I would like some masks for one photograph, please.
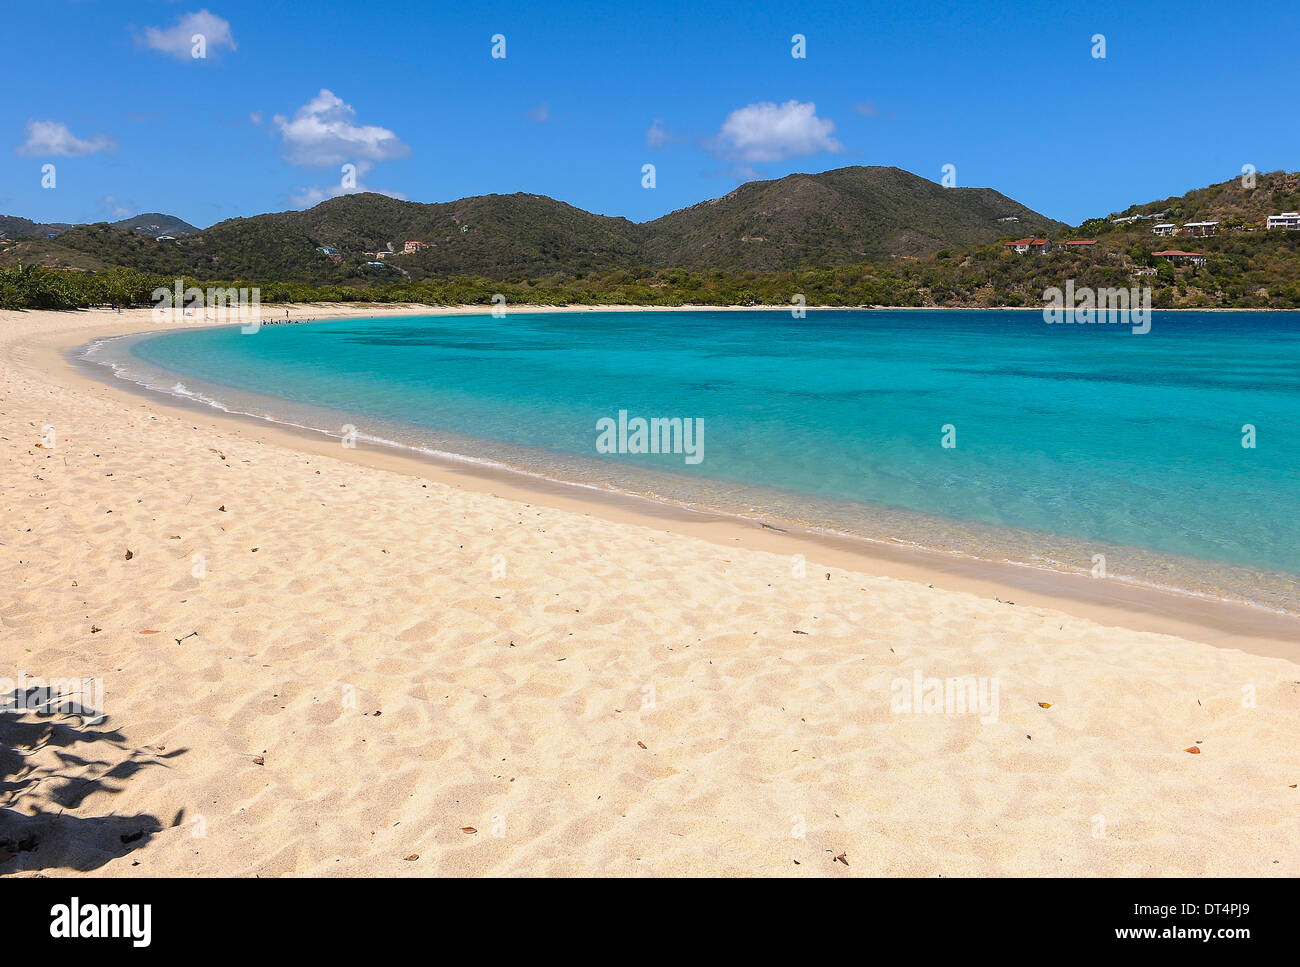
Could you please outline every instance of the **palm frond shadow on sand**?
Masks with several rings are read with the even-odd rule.
[[[89,872],[148,843],[165,825],[151,814],[121,815],[114,813],[96,815],[82,807],[89,801],[102,802],[99,793],[118,793],[140,770],[167,766],[165,761],[185,753],[183,748],[162,753],[132,748],[123,733],[107,727],[108,717],[88,709],[53,715],[11,710],[39,708],[41,696],[33,690],[21,698],[16,692],[0,696],[0,876],[36,870]],[[183,810],[168,825],[180,825]]]

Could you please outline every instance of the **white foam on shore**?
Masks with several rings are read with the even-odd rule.
[[[341,441],[345,434],[311,424],[296,422],[280,416],[236,407],[204,393],[189,389],[184,383],[158,370],[155,375],[131,368],[114,358],[100,356],[99,351],[108,344],[123,339],[134,339],[154,334],[146,333],[95,340],[84,347],[78,355],[83,361],[112,369],[113,376],[160,394],[206,405],[231,415],[254,418],[273,424],[316,433]],[[653,497],[599,484],[558,477],[493,459],[403,442],[376,435],[357,432],[355,438],[366,442],[435,458],[517,474],[559,485],[569,486],[660,503],[670,503],[687,510],[696,510],[690,505],[665,498]]]
[[[1052,560],[1035,562],[999,556],[985,556],[970,550],[932,545],[902,538],[871,536],[864,533],[788,520],[751,506],[749,513],[652,493],[638,492],[604,484],[558,476],[495,459],[409,443],[357,431],[354,437],[367,443],[427,457],[439,462],[463,465],[518,476],[565,488],[576,488],[622,499],[638,500],[692,514],[717,516],[773,528],[772,520],[784,525],[776,529],[798,534],[864,543],[884,547],[899,547],[920,553],[940,555],[953,560],[1006,565],[1050,575],[1086,576],[1089,570]],[[298,422],[269,413],[240,408],[204,393],[190,389],[173,375],[159,369],[152,372],[133,368],[106,353],[109,345],[124,341],[127,356],[130,344],[160,333],[156,331],[96,339],[80,349],[77,356],[85,362],[110,368],[114,376],[158,394],[208,406],[230,415],[244,417],[342,440],[345,434],[312,424]],[[1104,579],[1133,587],[1208,601],[1246,607],[1289,618],[1300,616],[1300,611],[1291,611],[1230,594],[1216,594],[1127,575],[1108,573]],[[1083,543],[1076,538],[1058,538]]]

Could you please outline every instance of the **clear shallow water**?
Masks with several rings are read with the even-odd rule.
[[[1282,313],[1155,313],[1151,333],[1137,336],[1124,326],[1050,326],[1035,312],[916,312],[812,310],[800,321],[783,312],[575,313],[429,317],[268,326],[249,336],[236,327],[182,331],[98,344],[90,357],[155,388],[207,398],[230,409],[335,432],[350,423],[364,436],[501,463],[550,476],[742,514],[780,517],[818,528],[998,559],[1087,572],[1100,552],[1111,575],[1300,612],[1300,316]],[[598,419],[630,416],[699,418],[704,422],[703,461],[691,466],[681,454],[600,454],[596,449]],[[1257,447],[1242,447],[1242,424],[1256,427]],[[955,427],[956,447],[942,447],[945,424]]]

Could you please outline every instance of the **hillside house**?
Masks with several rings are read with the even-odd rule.
[[[428,247],[426,243],[417,240],[413,241],[406,241],[404,245],[403,252],[405,254],[410,254],[415,253],[423,249]]]
[[[1024,254],[1028,252],[1043,254],[1050,250],[1051,245],[1050,240],[1043,238],[1025,238],[1004,243],[1004,247],[1013,248],[1017,254]]]
[[[330,256],[338,254],[337,249],[329,246],[317,246],[316,251],[325,255]]]
[[[1177,226],[1173,223],[1161,223],[1153,226],[1153,234],[1157,236],[1173,236],[1176,232]]]
[[[1279,229],[1300,230],[1300,213],[1294,212],[1284,212],[1280,214],[1267,216],[1266,228],[1270,229],[1281,228]]]
[[[1189,262],[1194,265],[1206,265],[1207,257],[1200,253],[1180,251],[1181,250],[1165,250],[1151,253],[1154,257],[1162,258],[1170,262]]]
[[[1095,239],[1091,240],[1071,240],[1064,243],[1066,247],[1073,251],[1086,251],[1092,249],[1097,244]]]
[[[1192,236],[1210,236],[1216,233],[1219,225],[1219,221],[1203,221],[1199,222],[1184,223],[1182,227],[1185,234]]]

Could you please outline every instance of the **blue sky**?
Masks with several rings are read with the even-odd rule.
[[[314,2],[123,0],[4,0],[6,98],[0,99],[0,212],[46,221],[88,221],[162,210],[204,227],[224,218],[297,208],[342,190],[341,163],[357,164],[357,186],[427,202],[493,192],[544,193],[588,210],[642,221],[729,191],[743,180],[859,164],[897,165],[938,182],[944,164],[954,164],[959,186],[990,186],[1048,215],[1072,222],[1233,177],[1248,163],[1263,171],[1300,168],[1299,4],[1293,2],[1011,2],[916,4],[862,0],[832,5],[763,0],[740,3],[564,3]],[[206,57],[194,58],[190,38],[197,29],[207,40]],[[656,165],[656,187],[642,188],[642,165]],[[491,57],[493,34],[506,36],[505,59]],[[793,34],[806,37],[806,58],[791,57]],[[55,164],[55,188],[42,188],[42,165]],[[1105,35],[1106,58],[1092,57],[1094,34]]]

